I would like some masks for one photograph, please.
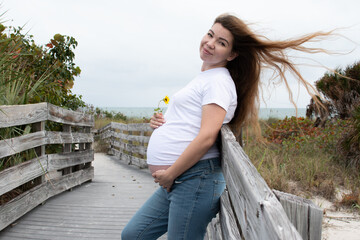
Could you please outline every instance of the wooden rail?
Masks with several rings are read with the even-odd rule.
[[[226,125],[221,128],[222,148],[222,168],[227,184],[227,188],[221,198],[221,210],[217,217],[208,226],[206,238],[214,240],[233,240],[243,239],[248,240],[279,239],[288,240],[292,239],[321,240],[322,210],[310,201],[290,194],[280,192],[269,188],[264,180],[257,171],[235,138],[229,127]],[[109,153],[117,155],[119,159],[138,166],[142,168],[146,167],[146,148],[152,129],[146,124],[123,124],[111,123],[98,131],[98,136],[109,143]],[[134,132],[138,136],[132,136]]]
[[[41,103],[37,104],[33,104],[9,106],[0,106],[0,129],[11,128],[24,125],[31,126],[31,133],[5,139],[7,136],[1,136],[0,143],[0,161],[9,157],[18,155],[25,151],[35,149],[35,157],[19,164],[8,168],[0,172],[0,196],[8,193],[24,185],[33,185],[33,187],[0,206],[0,230],[1,230],[49,198],[73,187],[93,179],[94,174],[94,170],[91,164],[94,158],[94,154],[92,149],[93,137],[91,130],[94,124],[93,117],[85,114],[64,109],[48,103]],[[61,153],[46,153],[48,145],[59,144],[63,146]],[[48,131],[46,125],[51,122],[56,123],[62,127],[62,131]]]
[[[146,151],[152,130],[149,126],[150,125],[145,123],[135,124],[126,124],[111,122],[111,123],[100,129],[98,131],[97,137],[104,140],[108,143],[108,154],[117,156],[121,160],[125,162],[130,165],[135,165],[141,168],[147,168],[146,157]]]
[[[323,214],[322,210],[310,201],[293,195],[270,189],[265,182],[242,149],[228,126],[223,126],[221,130],[222,146],[222,167],[227,185],[227,189],[221,197],[221,210],[218,218],[212,221],[208,228],[208,235],[213,237],[208,239],[254,239],[258,240],[263,239],[290,239],[321,240],[321,234],[322,218]]]

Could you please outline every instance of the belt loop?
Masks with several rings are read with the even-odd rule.
[[[214,166],[213,159],[209,159],[210,167],[211,167],[211,171],[214,171]]]

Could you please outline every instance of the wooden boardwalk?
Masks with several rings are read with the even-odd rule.
[[[0,232],[0,240],[7,240],[32,239],[40,240],[44,239],[51,240],[112,239],[121,239],[120,233],[127,222],[135,212],[157,188],[158,186],[153,180],[148,170],[140,170],[136,167],[127,165],[121,162],[114,157],[103,154],[97,153],[94,160],[93,165],[95,169],[95,176],[92,182],[85,183],[69,191],[65,192],[50,199],[24,216],[7,228]]]

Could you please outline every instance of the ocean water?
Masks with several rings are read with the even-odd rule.
[[[128,117],[147,118],[151,117],[154,112],[154,108],[148,107],[105,107],[101,108],[101,109],[114,112],[116,113],[120,112]],[[261,108],[260,110],[259,117],[262,119],[266,120],[271,117],[272,118],[284,119],[286,117],[296,116],[296,112],[295,108]],[[306,108],[298,108],[298,117],[305,117],[306,113]],[[166,108],[164,108],[162,112],[166,112]]]

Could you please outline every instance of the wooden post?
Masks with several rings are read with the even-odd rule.
[[[70,143],[71,144],[67,143],[64,143],[63,146],[63,152],[66,153],[70,153],[72,149],[72,144]],[[63,124],[63,132],[70,133],[71,133],[71,125]],[[72,172],[72,168],[71,167],[67,167],[62,170],[62,175],[66,175],[71,173]]]
[[[86,143],[79,143],[79,151],[84,151],[86,148]],[[86,132],[86,130],[83,126],[79,131],[79,132],[84,133]]]
[[[128,151],[127,153],[129,157],[129,163],[127,164],[134,164],[132,163],[133,161],[133,153],[132,148],[133,150],[132,146],[133,142],[132,140],[128,140],[127,147],[128,145]],[[134,133],[132,133],[133,131],[128,130],[128,136],[130,136]],[[130,150],[131,148],[131,152]]]
[[[90,142],[86,143],[85,142],[84,147],[85,149],[83,150],[91,150],[92,148],[92,143]],[[91,133],[91,127],[85,127],[84,132],[87,133]],[[92,162],[89,162],[85,164],[84,167],[85,168],[90,168],[92,164]]]
[[[44,121],[40,121],[42,122],[39,122],[32,124],[32,128],[34,132],[45,131],[45,126],[46,122]],[[38,158],[44,156],[45,154],[45,145],[41,145],[41,146],[35,148],[35,152]],[[35,185],[38,185],[45,181],[45,176],[46,172],[44,172],[44,174],[43,175],[36,178],[33,181]],[[42,166],[44,170],[47,171],[47,166]]]

